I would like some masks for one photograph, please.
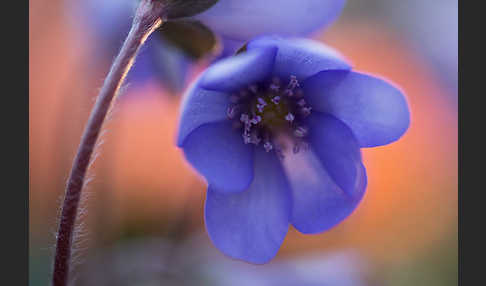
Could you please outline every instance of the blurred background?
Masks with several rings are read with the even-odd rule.
[[[208,64],[207,60],[196,61],[167,46],[161,52],[154,43],[143,49],[128,79],[128,83],[105,127],[97,158],[89,172],[91,181],[85,190],[75,255],[74,285],[408,285],[458,285],[457,231],[458,211],[457,140],[457,74],[458,2],[451,0],[349,0],[341,17],[327,30],[317,33],[312,37],[341,51],[354,64],[355,69],[384,77],[397,84],[407,95],[411,110],[411,126],[400,141],[386,146],[362,150],[368,173],[368,188],[362,203],[350,217],[330,231],[317,235],[303,235],[291,228],[275,260],[266,265],[257,267],[233,261],[220,254],[210,242],[204,229],[203,214],[206,184],[184,160],[182,152],[174,145],[181,91]],[[116,10],[124,0],[30,0],[29,71],[30,218],[29,269],[31,285],[48,285],[59,212],[67,176],[92,105],[110,64],[128,29],[131,8]]]

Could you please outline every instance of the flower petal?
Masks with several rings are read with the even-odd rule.
[[[235,194],[223,194],[211,184],[208,189],[205,211],[205,221],[207,230],[212,241],[222,252],[231,257],[253,263],[260,264],[266,263],[275,256],[288,230],[290,210],[290,190],[278,158],[272,153],[267,153],[260,148],[255,148],[255,177],[249,188],[243,192]]]
[[[232,127],[232,122],[228,121],[211,123],[200,126],[191,133],[184,142],[182,146],[186,159],[190,162],[192,166],[206,178],[208,183],[222,192],[239,192],[245,190],[249,186],[253,179],[253,149],[252,145],[243,143],[240,132],[235,131]]]
[[[356,136],[361,147],[373,147],[387,144],[397,140],[403,135],[408,128],[410,121],[410,116],[407,102],[402,92],[388,82],[372,76],[355,72],[333,71],[324,71],[310,78],[304,82],[304,93],[313,109],[333,115],[348,125]]]
[[[198,127],[207,123],[222,121],[227,120],[227,114],[226,112],[229,105],[229,95],[222,92],[206,90],[199,87],[200,78],[193,83],[184,96],[181,106],[181,116],[179,126],[177,141],[177,144],[180,148],[188,135]]]
[[[276,49],[275,47],[257,49],[243,53],[218,61],[206,70],[201,79],[201,87],[207,89],[228,92],[236,91],[249,85],[266,79],[271,73],[275,59]]]
[[[240,40],[248,40],[257,36],[272,34],[277,34],[285,36],[298,36],[307,34],[322,28],[334,20],[341,12],[345,4],[345,0],[307,0],[303,1],[289,0],[247,0],[243,1],[239,0],[221,0],[213,6],[195,17],[199,19],[218,33],[227,37]]]
[[[347,126],[331,116],[313,114],[309,137],[311,149],[295,154],[286,154],[283,163],[292,188],[293,207],[292,211],[291,222],[296,229],[303,233],[318,233],[329,229],[339,223],[351,214],[362,199],[367,185],[366,172],[361,162],[358,144],[352,133]],[[319,130],[315,130],[318,125],[319,122]]]
[[[307,39],[299,38],[282,39],[277,37],[262,37],[248,43],[248,51],[260,48],[277,47],[278,49],[273,70],[273,74],[287,80],[291,75],[296,76],[298,80],[303,80],[319,72],[327,70],[349,70],[351,67],[340,53],[332,48],[321,43]]]
[[[306,121],[310,131],[308,137],[309,142],[314,152],[326,171],[336,184],[347,194],[352,195],[355,190],[356,183],[359,176],[356,165],[361,163],[361,156],[360,147],[355,137],[350,129],[344,123],[332,116],[317,112],[313,112]]]

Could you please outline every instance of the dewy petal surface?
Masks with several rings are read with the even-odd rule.
[[[194,82],[188,90],[183,99],[181,107],[181,116],[179,126],[177,141],[177,144],[180,148],[188,135],[198,127],[207,123],[222,121],[228,120],[227,119],[226,111],[229,103],[229,95],[223,92],[206,90],[199,87],[200,78]]]
[[[296,154],[286,154],[283,162],[292,190],[292,209],[291,222],[296,229],[303,233],[318,233],[329,229],[338,224],[352,213],[359,203],[364,195],[367,183],[366,172],[360,158],[358,144],[351,132],[344,124],[331,116],[313,114],[314,118],[309,136],[310,142],[310,149]],[[315,130],[319,121],[321,126],[319,130]]]
[[[343,9],[345,2],[344,0],[249,0],[243,1],[239,0],[220,0],[218,3],[206,11],[196,16],[196,18],[202,21],[218,33],[227,37],[239,40],[248,40],[257,36],[272,34],[278,34],[284,36],[297,36],[304,35],[324,27],[331,22],[336,19]]]
[[[253,147],[243,143],[240,133],[234,130],[230,121],[222,121],[224,122],[211,123],[200,126],[191,133],[184,142],[182,146],[186,159],[190,162],[193,167],[205,177],[210,185],[222,192],[239,192],[244,190],[249,186],[253,179]]]
[[[273,74],[282,78],[288,78],[292,75],[297,77],[297,79],[301,81],[322,71],[329,70],[350,70],[351,67],[340,53],[334,49],[321,43],[307,39],[299,38],[282,39],[277,37],[261,37],[248,43],[248,51],[255,49],[274,47],[278,48],[273,69]]]
[[[265,79],[271,73],[274,63],[277,49],[274,47],[257,49],[226,58],[217,62],[207,69],[207,70],[202,76],[200,84],[202,88],[226,92],[236,91],[249,85]]]
[[[347,124],[351,129],[358,140],[361,147],[373,147],[387,144],[397,140],[403,135],[408,128],[410,121],[410,116],[407,102],[402,92],[388,82],[372,76],[355,72],[331,71],[324,71],[310,78],[304,82],[304,93],[313,109],[331,114]]]
[[[231,257],[258,264],[266,263],[275,256],[288,230],[291,204],[289,186],[277,156],[273,153],[267,153],[259,148],[255,148],[255,175],[251,186],[243,192],[235,194],[228,194],[222,193],[211,185],[208,189],[205,211],[205,219],[207,230],[213,243],[224,253]]]

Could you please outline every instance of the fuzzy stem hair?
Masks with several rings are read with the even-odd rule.
[[[69,280],[69,276],[73,236],[82,190],[85,183],[86,175],[99,135],[107,114],[112,107],[113,101],[134,61],[140,48],[153,31],[162,25],[163,21],[164,4],[160,1],[152,0],[141,0],[135,13],[130,31],[117,56],[114,61],[101,89],[91,113],[80,142],[67,183],[56,239],[56,246],[52,282],[52,286],[66,286]]]

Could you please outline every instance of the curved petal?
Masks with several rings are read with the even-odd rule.
[[[177,140],[177,144],[180,148],[189,134],[203,124],[227,120],[226,112],[229,105],[229,95],[225,93],[221,92],[207,90],[200,88],[199,84],[200,78],[193,83],[184,96],[181,106],[181,115],[178,132]]]
[[[239,192],[244,190],[249,186],[253,179],[253,148],[251,144],[244,144],[240,133],[234,130],[230,121],[224,121],[202,125],[193,131],[184,142],[182,146],[186,159],[190,162],[193,167],[205,177],[210,185],[222,192]]]
[[[220,192],[210,184],[208,190],[205,211],[205,221],[207,230],[212,241],[222,252],[231,257],[253,263],[260,264],[266,263],[275,256],[288,230],[291,204],[289,187],[278,158],[272,153],[267,153],[260,148],[255,148],[255,175],[254,180],[249,188],[243,192],[235,194],[225,194]]]
[[[248,40],[257,36],[272,34],[277,34],[285,36],[299,36],[304,35],[322,28],[334,20],[341,12],[345,4],[345,0],[263,0],[221,0],[206,11],[196,16],[196,18],[202,21],[218,33],[227,37],[240,40]]]
[[[357,140],[350,129],[344,123],[332,116],[315,112],[306,119],[310,131],[308,137],[309,142],[315,154],[329,175],[338,186],[347,194],[352,195],[355,190],[356,183],[359,176],[359,172],[356,168],[357,164],[361,163],[361,156],[360,147]]]
[[[355,72],[331,71],[324,71],[310,78],[304,82],[304,93],[313,109],[333,115],[348,125],[355,135],[359,142],[361,147],[370,147],[384,145],[397,140],[403,135],[408,128],[410,121],[409,108],[405,97],[401,91],[389,83],[373,76]]]
[[[274,46],[269,48],[255,49],[218,61],[206,70],[206,71],[202,76],[200,86],[206,89],[228,92],[237,91],[242,88],[254,83],[265,80],[271,73],[275,59],[276,49]]]
[[[296,76],[298,80],[303,80],[319,72],[327,70],[350,70],[351,67],[340,53],[332,48],[319,42],[307,39],[299,38],[282,39],[277,37],[261,37],[248,43],[247,50],[251,50],[260,48],[277,47],[278,49],[273,70],[273,75],[278,76],[284,79],[288,79],[291,75]]]
[[[313,114],[310,125],[309,141],[311,149],[295,154],[286,154],[283,162],[292,187],[292,198],[293,205],[291,222],[296,229],[303,233],[318,233],[329,229],[338,224],[351,214],[360,202],[365,192],[367,183],[366,172],[361,160],[358,144],[352,133],[346,125],[331,116]]]

